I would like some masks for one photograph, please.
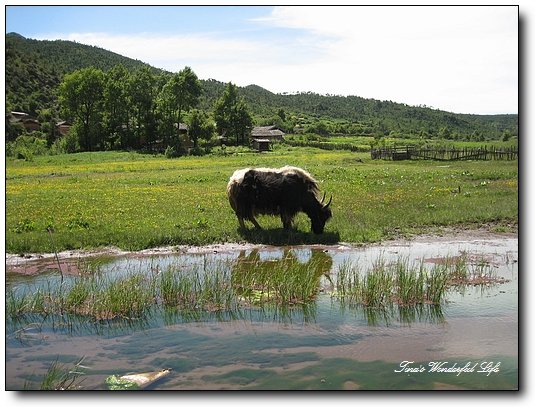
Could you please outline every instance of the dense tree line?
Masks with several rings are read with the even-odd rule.
[[[40,41],[25,38],[15,33],[6,34],[6,114],[13,110],[27,112],[38,119],[49,145],[56,138],[50,129],[55,119],[65,119],[65,105],[60,105],[60,85],[66,76],[82,69],[92,69],[101,72],[102,90],[102,107],[98,103],[99,113],[94,117],[78,117],[75,127],[76,133],[82,135],[79,148],[145,148],[161,141],[165,145],[172,145],[173,125],[189,117],[188,111],[195,108],[204,113],[196,116],[214,122],[218,113],[221,123],[232,119],[244,126],[274,124],[289,133],[312,133],[324,136],[340,134],[380,137],[469,140],[505,139],[518,136],[518,115],[481,115],[455,114],[424,106],[414,106],[353,96],[321,95],[310,92],[291,94],[275,94],[255,85],[227,90],[228,85],[213,79],[197,80],[203,91],[195,97],[195,106],[188,100],[180,101],[172,96],[179,94],[181,85],[176,75],[150,66],[144,63],[99,48],[68,41]],[[232,100],[235,90],[241,94],[237,112],[224,111],[217,103],[223,97]],[[234,142],[242,143],[245,136],[230,127],[228,123],[217,127],[218,133],[228,135]],[[6,126],[6,139],[12,140],[22,133],[20,128]],[[246,109],[252,121],[240,116],[240,109]],[[77,117],[73,110],[71,120]]]
[[[63,116],[73,123],[70,137],[74,137],[79,149],[83,151],[118,149],[131,149],[153,151],[159,151],[170,148],[177,154],[183,147],[183,143],[190,137],[196,149],[200,140],[211,140],[217,127],[219,134],[238,144],[245,144],[252,125],[252,119],[242,98],[238,95],[236,86],[229,82],[220,99],[216,100],[214,117],[197,109],[202,91],[201,83],[191,68],[186,67],[174,75],[154,75],[148,67],[143,67],[131,73],[122,65],[117,65],[106,73],[94,67],[84,68],[65,75],[58,91],[60,109]],[[182,130],[185,123],[190,129],[186,135]]]

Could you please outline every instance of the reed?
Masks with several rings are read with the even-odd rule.
[[[313,301],[319,290],[319,284],[323,269],[320,261],[301,264],[292,257],[288,257],[281,260],[271,261],[255,261],[242,268],[235,270],[232,276],[232,284],[242,298],[251,304],[259,305],[272,302],[285,305],[304,304]]]
[[[169,307],[175,307],[184,311],[194,311],[198,310],[211,311],[231,310],[236,308],[238,300],[236,295],[232,289],[229,275],[221,265],[213,264],[209,264],[205,262],[201,268],[185,271],[175,267],[171,267],[161,273],[159,284],[160,299],[163,305]]]
[[[152,306],[154,299],[154,281],[141,274],[134,274],[122,279],[111,281],[95,298],[94,306],[92,310],[92,314],[99,319],[109,319],[117,317],[130,318],[137,318],[142,317],[145,311]]]
[[[385,267],[383,262],[380,259],[373,267],[372,271],[362,276],[362,303],[367,306],[372,307],[384,307],[392,300],[392,291],[394,287],[393,275],[389,269]]]
[[[8,288],[6,291],[6,317],[12,318],[16,318],[29,313],[45,313],[45,296],[43,290],[37,289],[34,293],[27,290],[20,294],[14,288]]]
[[[442,301],[449,284],[452,281],[451,270],[447,265],[436,265],[432,268],[428,277],[427,278],[427,288],[425,294],[425,298],[427,302],[434,304],[440,304]]]
[[[81,380],[80,379],[85,373],[83,369],[87,369],[82,364],[84,357],[82,357],[76,362],[72,368],[67,367],[56,360],[50,365],[39,386],[39,390],[75,390],[80,389]],[[31,390],[31,385],[27,381],[24,386],[25,390]]]
[[[394,266],[395,278],[394,284],[395,294],[399,303],[403,305],[412,305],[422,303],[422,299],[425,297],[426,285],[426,271],[422,261],[419,267],[409,267],[408,260],[399,259]]]
[[[117,275],[96,269],[77,277],[70,277],[54,285],[49,282],[34,289],[22,291],[7,287],[6,293],[6,317],[12,322],[33,314],[89,317],[95,320],[107,320],[118,319],[131,320],[144,318],[151,309],[160,306],[166,311],[174,309],[195,319],[212,312],[229,312],[237,315],[245,309],[272,306],[287,308],[312,305],[320,291],[321,276],[332,269],[332,260],[327,256],[316,256],[304,264],[289,252],[281,259],[261,260],[260,256],[254,253],[231,262],[208,262],[205,257],[203,264],[182,266],[172,265],[161,271],[151,272],[144,270]],[[333,295],[342,303],[370,308],[407,307],[442,303],[448,290],[452,287],[499,282],[491,265],[482,261],[469,268],[466,257],[450,258],[427,269],[423,261],[410,263],[408,258],[400,257],[390,263],[380,256],[368,270],[363,270],[357,263],[345,262],[339,265],[333,284]]]
[[[480,262],[468,270],[466,255],[455,258],[447,258],[440,264],[435,264],[429,271],[421,260],[419,264],[409,264],[408,258],[400,258],[389,264],[381,257],[376,260],[369,271],[363,273],[358,266],[348,262],[341,264],[338,268],[335,296],[342,301],[374,308],[383,308],[393,304],[400,306],[412,306],[426,304],[441,304],[449,288],[454,287],[501,282],[487,263]]]

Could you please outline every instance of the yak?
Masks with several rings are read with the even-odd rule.
[[[238,219],[241,228],[245,229],[244,220],[249,220],[257,229],[262,229],[254,216],[262,214],[280,216],[284,228],[289,229],[295,216],[299,212],[303,212],[310,218],[312,231],[317,234],[323,233],[325,223],[333,216],[330,207],[332,199],[332,194],[328,202],[324,205],[325,193],[322,199],[318,199],[319,189],[318,182],[306,171],[300,168],[288,166],[276,169],[270,168],[248,168],[236,170],[230,178],[227,187],[227,192],[230,204]]]

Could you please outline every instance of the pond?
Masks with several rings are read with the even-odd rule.
[[[516,236],[490,236],[481,237],[425,238],[360,247],[347,245],[282,247],[242,245],[133,253],[91,258],[60,259],[61,274],[53,259],[8,264],[6,283],[6,390],[38,389],[53,364],[69,369],[79,361],[84,375],[77,377],[76,388],[87,390],[107,389],[106,379],[112,375],[172,369],[170,373],[146,388],[156,390],[276,389],[322,390],[518,389],[518,240]],[[470,274],[485,278],[469,283],[448,286],[438,303],[427,300],[409,304],[400,302],[401,294],[385,297],[384,290],[378,289],[381,302],[374,305],[369,298],[362,300],[347,296],[352,283],[371,286],[372,280],[367,276],[379,266],[401,268],[408,266],[424,273],[426,290],[431,284],[428,278],[442,265],[461,264]],[[126,311],[91,311],[81,300],[76,307],[66,308],[83,282],[126,280],[143,276],[134,286],[150,291],[150,304],[136,313],[131,304]],[[61,288],[69,292],[62,300],[62,312],[43,311],[42,307],[19,313],[8,311],[17,307],[17,299],[40,292],[45,306]],[[190,287],[205,287],[179,297],[187,283]],[[137,295],[137,288],[130,289],[129,297]]]

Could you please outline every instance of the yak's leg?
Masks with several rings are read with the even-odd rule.
[[[245,226],[244,219],[242,217],[238,217],[239,222],[240,226],[241,229],[245,229],[246,228]]]
[[[293,217],[285,213],[281,213],[281,220],[283,224],[284,229],[290,229],[292,225]]]
[[[254,217],[255,216],[250,216],[249,219],[254,225],[257,229],[262,229],[262,228],[259,224]]]

